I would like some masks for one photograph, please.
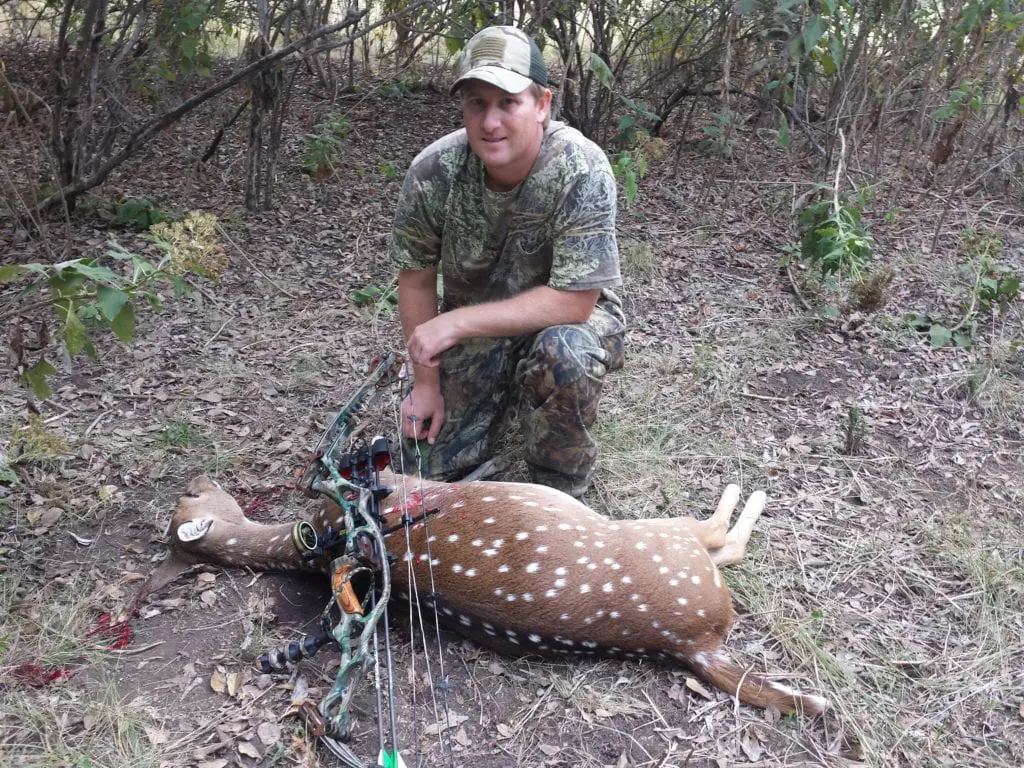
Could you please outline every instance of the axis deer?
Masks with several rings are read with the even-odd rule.
[[[504,653],[597,654],[628,658],[647,657],[683,663],[700,678],[755,706],[774,706],[786,713],[818,714],[828,708],[828,701],[748,673],[725,653],[722,646],[733,619],[733,604],[717,567],[739,562],[766,501],[763,491],[752,494],[732,529],[728,524],[739,499],[739,487],[728,485],[713,516],[703,521],[687,517],[619,522],[603,517],[569,495],[542,485],[480,481],[451,484],[385,474],[381,481],[393,490],[381,503],[385,544],[393,560],[391,570],[394,593],[435,609],[440,620],[462,634]],[[295,542],[296,524],[263,525],[247,520],[235,500],[207,477],[197,477],[180,500],[168,529],[172,555],[151,578],[150,588],[162,587],[190,563],[208,562],[265,569],[328,571],[325,560],[305,560]],[[324,502],[309,522],[318,534],[345,526],[339,508]],[[403,515],[419,519],[409,527],[408,547]]]

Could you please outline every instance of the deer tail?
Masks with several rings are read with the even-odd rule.
[[[687,658],[687,663],[699,678],[731,694],[744,703],[764,708],[772,705],[785,714],[818,715],[831,707],[829,701],[821,696],[803,694],[797,690],[748,672],[724,652],[720,650],[712,653],[698,652]]]

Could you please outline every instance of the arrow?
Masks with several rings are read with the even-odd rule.
[[[386,768],[407,768],[406,764],[397,750],[389,752],[382,749],[378,757],[377,767]]]

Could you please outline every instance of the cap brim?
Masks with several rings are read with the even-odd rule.
[[[470,70],[455,81],[450,90],[450,94],[454,94],[461,85],[470,80],[479,80],[494,86],[508,93],[517,94],[527,89],[534,81],[527,77],[498,66],[490,65],[485,65]]]

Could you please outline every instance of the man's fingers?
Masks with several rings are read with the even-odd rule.
[[[439,413],[435,413],[431,420],[429,432],[427,434],[427,439],[429,444],[433,444],[440,432],[444,421],[444,415],[443,411]]]

